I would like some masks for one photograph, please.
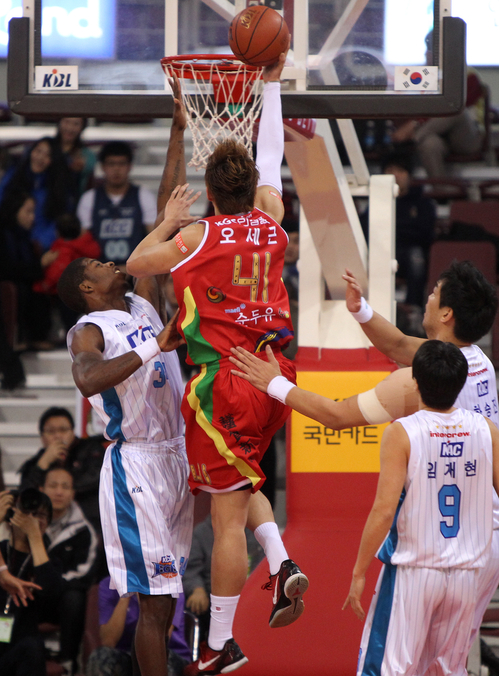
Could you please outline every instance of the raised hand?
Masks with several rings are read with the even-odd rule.
[[[60,439],[48,444],[37,463],[40,468],[44,470],[48,469],[52,463],[58,460],[62,462],[66,460],[68,453],[68,448]]]
[[[174,100],[174,109],[171,123],[181,130],[185,130],[187,123],[187,114],[183,100],[180,82],[176,74],[173,73],[172,77],[168,79],[170,85],[172,89]]]
[[[266,351],[267,361],[258,358],[254,355],[241,347],[231,348],[233,356],[228,359],[240,369],[240,371],[232,370],[231,373],[249,382],[258,389],[263,392],[267,392],[267,388],[270,381],[277,376],[281,375],[281,370],[270,346],[266,345]]]
[[[14,503],[14,497],[10,490],[0,491],[0,522],[4,520],[8,509],[12,507]]]
[[[347,283],[346,293],[345,294],[347,309],[351,312],[358,312],[361,308],[361,298],[363,294],[361,287],[354,275],[348,268],[342,276],[342,277]]]
[[[22,531],[24,532],[30,541],[34,538],[38,537],[41,533],[39,523],[36,517],[32,514],[23,513],[18,508],[14,509],[14,514],[10,520],[10,523],[18,527]]]
[[[165,221],[168,220],[172,222],[172,224],[176,224],[176,228],[181,228],[186,226],[193,222],[193,220],[189,212],[190,206],[201,196],[201,191],[194,193],[194,189],[189,189],[189,183],[183,185],[179,185],[173,190],[165,208]]]

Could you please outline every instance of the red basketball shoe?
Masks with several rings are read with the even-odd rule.
[[[270,617],[269,624],[271,628],[283,627],[292,623],[300,617],[304,609],[304,603],[302,599],[303,594],[307,591],[309,583],[308,579],[291,559],[283,561],[278,573],[270,576],[268,582],[262,586],[262,589],[273,589],[274,593],[273,600],[274,606]]]
[[[197,676],[201,674],[208,676],[212,676],[232,672],[247,663],[248,659],[242,652],[235,640],[231,638],[225,644],[223,649],[219,651],[212,650],[205,641],[200,646],[200,657],[194,662],[186,666],[183,672],[183,676]]]

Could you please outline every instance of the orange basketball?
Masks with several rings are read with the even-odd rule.
[[[278,59],[280,54],[288,48],[289,31],[286,23],[279,13],[273,9],[262,5],[255,5],[247,8],[238,14],[231,23],[229,30],[229,44],[235,56],[244,62],[256,66],[266,66],[275,63]]]

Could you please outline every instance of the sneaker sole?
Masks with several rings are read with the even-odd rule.
[[[242,659],[235,663],[229,665],[223,668],[220,673],[229,673],[236,670],[245,664],[249,661],[247,657],[244,656]]]
[[[269,624],[270,628],[278,628],[290,625],[300,617],[304,609],[303,594],[307,591],[309,584],[308,578],[302,573],[298,573],[289,577],[284,586],[284,594],[291,601],[290,605],[275,612]]]

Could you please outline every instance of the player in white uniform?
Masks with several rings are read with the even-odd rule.
[[[423,404],[422,410],[396,422],[385,430],[381,444],[381,466],[375,502],[366,523],[353,572],[351,587],[344,608],[350,604],[359,618],[364,618],[361,600],[367,568],[382,544],[379,556],[385,563],[364,629],[357,671],[357,675],[410,676],[417,674],[455,674],[463,672],[468,651],[468,640],[474,617],[478,571],[488,561],[492,535],[492,484],[499,489],[499,431],[490,421],[477,413],[454,408],[452,404],[467,378],[468,364],[460,351],[453,344],[430,340],[421,346],[414,357],[413,371]]]
[[[468,362],[468,377],[455,405],[482,413],[499,428],[496,376],[493,365],[479,347],[473,344],[489,332],[494,320],[498,303],[495,289],[470,262],[453,263],[442,275],[427,302],[424,324],[428,337],[453,343],[460,347]],[[418,410],[420,398],[413,386],[412,369],[404,368],[394,372],[371,390],[339,402],[291,385],[280,376],[280,370],[272,355],[268,353],[269,364],[241,349],[237,348],[231,361],[243,370],[233,372],[246,379],[259,389],[279,398],[295,410],[333,429],[382,423],[411,414]],[[416,351],[425,339],[407,336],[367,306],[362,299],[362,290],[353,275],[347,271],[347,305],[375,346],[397,362],[410,365]],[[494,494],[494,536],[488,564],[480,570],[477,597],[476,615],[470,640],[470,647],[478,632],[484,612],[499,583],[499,513],[498,498]]]
[[[103,264],[96,260],[84,258],[72,262],[62,274],[57,290],[64,303],[83,316],[68,334],[68,345],[73,362],[73,375],[77,386],[105,423],[105,436],[113,442],[107,449],[100,478],[100,510],[105,549],[113,587],[123,596],[138,592],[140,612],[135,638],[135,649],[142,676],[167,676],[167,659],[165,639],[173,617],[177,597],[182,590],[181,576],[187,564],[192,534],[193,499],[188,486],[188,468],[180,407],[183,389],[178,358],[173,351],[180,343],[175,327],[176,315],[165,328],[164,301],[159,277],[139,280],[131,294],[124,274],[112,262]],[[181,103],[177,100],[165,171],[158,200],[158,211],[162,208],[174,184],[171,173],[182,134],[175,134],[183,120]]]
[[[113,442],[107,449],[100,477],[100,511],[106,556],[113,586],[121,596],[139,592],[140,614],[136,639],[136,650],[142,674],[153,674],[158,667],[144,663],[144,653],[151,656],[156,638],[165,658],[164,637],[174,611],[175,599],[182,590],[181,576],[187,563],[192,533],[192,499],[187,482],[189,469],[186,455],[180,406],[183,389],[176,353],[161,351],[174,349],[179,343],[173,319],[164,329],[157,310],[158,295],[154,279],[147,284],[137,283],[134,293],[127,293],[126,275],[111,263],[104,264],[92,259],[79,259],[68,266],[61,277],[59,294],[65,303],[77,311],[83,310],[70,297],[79,295],[86,312],[68,334],[68,346],[73,362],[73,375],[80,392],[87,397],[105,424],[105,436]]]

